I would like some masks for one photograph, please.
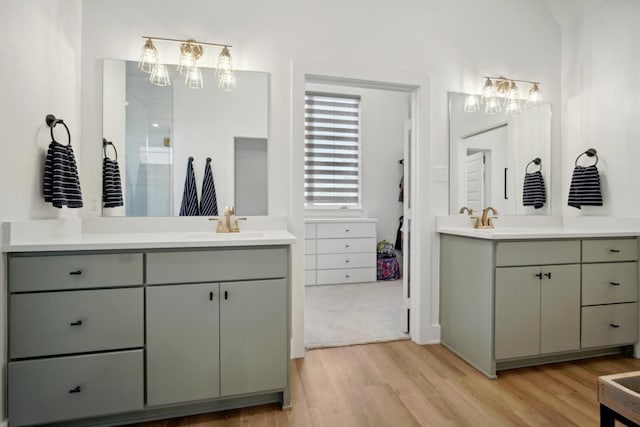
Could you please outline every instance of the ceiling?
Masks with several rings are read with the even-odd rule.
[[[586,11],[604,2],[606,0],[539,0],[551,13],[556,20],[561,25],[566,24],[576,17],[582,14]]]

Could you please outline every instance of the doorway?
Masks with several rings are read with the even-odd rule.
[[[400,273],[398,277],[388,275],[384,281],[379,273],[378,280],[371,282],[317,284],[308,282],[305,287],[305,348],[312,348],[341,345],[349,345],[409,338],[410,282],[410,264],[409,233],[411,226],[411,193],[412,95],[408,89],[355,81],[341,82],[315,76],[305,78],[305,90],[314,94],[321,93],[357,97],[360,101],[360,152],[358,158],[360,194],[360,206],[340,209],[305,209],[305,216],[309,221],[371,219],[376,223],[376,242],[389,242],[396,259],[385,258],[377,261],[376,265],[392,265],[391,261],[395,262]],[[305,161],[315,161],[312,155],[307,151]],[[319,128],[315,123],[310,123],[306,130]]]

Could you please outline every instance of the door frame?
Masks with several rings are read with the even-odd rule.
[[[329,63],[314,61],[291,61],[290,116],[291,172],[290,187],[291,197],[289,209],[290,231],[299,238],[291,252],[291,358],[304,357],[304,188],[300,183],[304,181],[304,104],[305,82],[310,79],[319,79],[324,82],[370,88],[402,91],[410,94],[412,115],[411,170],[409,198],[412,202],[410,245],[410,276],[411,314],[410,323],[411,339],[419,345],[439,341],[439,324],[431,318],[432,313],[437,314],[437,290],[432,286],[431,263],[433,249],[435,218],[427,198],[431,193],[430,95],[430,77],[424,74],[405,71],[391,70],[344,63]]]

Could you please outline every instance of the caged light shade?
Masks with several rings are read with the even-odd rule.
[[[478,112],[480,108],[478,97],[475,95],[469,95],[465,98],[464,111],[467,112]]]
[[[236,88],[236,78],[234,72],[231,72],[220,75],[218,81],[218,87],[226,91],[234,91]]]
[[[204,87],[202,73],[198,66],[192,66],[189,70],[186,76],[185,81],[185,85],[190,88],[195,89],[199,89]]]
[[[180,51],[180,56],[177,68],[178,72],[183,75],[187,75],[191,67],[196,66],[198,59],[202,56],[203,50],[202,45],[198,44],[193,40],[189,40],[186,42],[181,44]]]
[[[138,66],[142,71],[148,73],[152,73],[155,66],[159,62],[158,57],[157,51],[151,39],[152,38],[147,38],[142,50],[139,61]]]
[[[150,80],[152,84],[159,86],[167,86],[171,85],[169,74],[167,67],[163,64],[156,64],[153,71],[150,75]]]
[[[514,81],[510,81],[509,87],[506,93],[505,104],[505,113],[510,116],[515,116],[519,115],[521,111],[520,104],[519,91],[515,82]]]
[[[529,91],[527,100],[525,104],[527,108],[536,109],[542,107],[542,95],[537,83],[534,83]]]
[[[229,51],[227,46],[224,47],[218,57],[216,69],[216,75],[219,76],[223,74],[227,74],[232,73],[232,59]]]

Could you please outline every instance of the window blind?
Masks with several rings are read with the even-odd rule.
[[[360,167],[359,112],[360,96],[306,91],[305,96],[305,206],[351,207],[360,205]]]

